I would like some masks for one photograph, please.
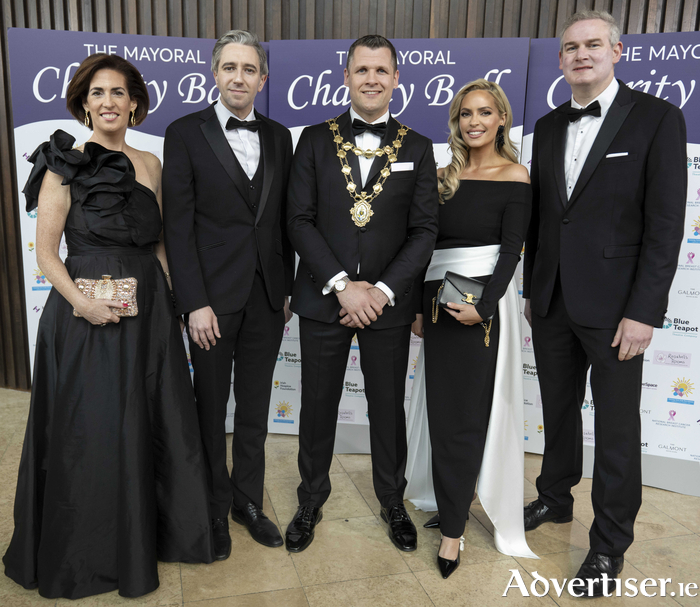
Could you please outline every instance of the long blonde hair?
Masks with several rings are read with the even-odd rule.
[[[455,96],[450,106],[448,124],[450,131],[448,141],[452,155],[452,159],[449,165],[445,168],[443,178],[438,181],[439,200],[441,204],[453,197],[460,185],[459,177],[468,164],[470,146],[463,140],[459,125],[461,106],[465,96],[471,92],[479,90],[485,91],[491,94],[495,101],[497,111],[500,117],[506,116],[503,133],[504,143],[501,147],[496,144],[496,152],[502,157],[514,163],[518,163],[518,150],[509,135],[513,120],[511,106],[503,90],[497,83],[482,79],[478,79],[464,85]]]

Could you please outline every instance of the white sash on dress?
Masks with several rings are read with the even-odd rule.
[[[520,311],[517,287],[513,278],[498,305],[500,329],[493,398],[483,457],[478,480],[478,493],[481,504],[494,526],[495,547],[505,555],[538,558],[530,549],[525,539],[523,511],[524,464],[522,359],[520,345]],[[432,461],[427,415],[424,370],[424,349],[422,343],[417,361],[407,422],[408,450],[406,476],[408,483],[404,496],[419,509],[429,511],[437,510],[432,479]],[[480,276],[492,274],[500,251],[500,245],[435,250],[424,280],[442,280],[447,270],[466,276]]]

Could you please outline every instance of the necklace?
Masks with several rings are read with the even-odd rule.
[[[374,214],[370,203],[383,191],[383,185],[391,173],[389,166],[397,160],[398,151],[409,128],[399,123],[398,138],[389,145],[372,150],[370,149],[363,150],[352,143],[344,141],[339,131],[336,118],[327,120],[330,129],[333,134],[333,140],[336,145],[337,155],[340,160],[342,173],[346,181],[346,188],[355,203],[350,210],[353,222],[359,227],[365,226]],[[385,165],[380,172],[380,178],[373,186],[370,194],[364,191],[357,192],[357,186],[352,176],[352,170],[347,159],[348,151],[368,159],[386,155],[387,159]]]

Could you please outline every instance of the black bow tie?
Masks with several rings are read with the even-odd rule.
[[[387,123],[385,122],[374,124],[370,124],[358,119],[354,119],[352,125],[353,136],[357,136],[367,131],[369,131],[383,139],[386,132]]]
[[[256,133],[259,129],[261,122],[260,120],[242,121],[232,116],[228,120],[226,124],[226,129],[227,131],[241,128],[249,130]]]
[[[598,101],[596,101],[581,109],[570,107],[564,108],[564,112],[567,116],[570,122],[577,122],[582,116],[587,115],[598,117],[601,117],[601,107]]]

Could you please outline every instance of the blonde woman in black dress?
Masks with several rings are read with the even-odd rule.
[[[437,561],[445,579],[459,566],[463,532],[478,478],[481,503],[494,524],[496,548],[509,554],[536,558],[525,542],[521,511],[523,475],[522,369],[520,359],[520,309],[514,278],[531,212],[531,192],[527,168],[517,163],[516,151],[509,136],[513,113],[500,85],[481,79],[465,85],[451,102],[449,123],[452,163],[437,172],[441,202],[437,246],[425,275],[422,314],[418,314],[412,331],[424,337],[424,386],[414,386],[413,408],[422,391],[427,397],[427,413],[432,455],[432,476],[442,535]],[[458,302],[448,303],[448,309],[435,309],[433,302],[446,270],[487,283],[482,300],[476,305]]]

